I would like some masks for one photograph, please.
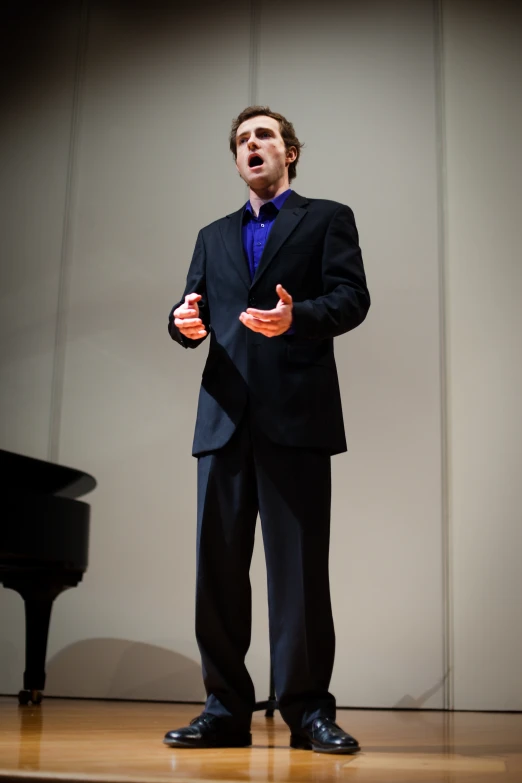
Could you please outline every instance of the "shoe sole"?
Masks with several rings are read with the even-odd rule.
[[[311,750],[315,752],[329,754],[354,754],[360,751],[360,746],[350,747],[344,747],[340,746],[332,748],[326,748],[309,741],[304,738],[291,736],[290,743],[290,748],[301,750]]]
[[[252,736],[248,735],[247,737],[236,739],[221,743],[199,742],[194,742],[179,740],[170,740],[164,739],[162,743],[169,747],[191,749],[234,748],[248,747],[252,745]]]

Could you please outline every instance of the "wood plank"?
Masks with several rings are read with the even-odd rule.
[[[34,781],[81,781],[115,783],[237,783],[241,781],[295,781],[301,783],[325,783],[355,775],[358,783],[414,783],[452,781],[521,783],[522,777],[522,714],[339,710],[338,722],[360,740],[363,751],[355,756],[327,755],[289,749],[289,732],[278,713],[272,721],[257,713],[253,722],[253,748],[216,750],[169,749],[161,743],[165,731],[185,724],[202,709],[198,705],[46,699],[40,708],[19,707],[15,699],[3,698],[0,702],[0,779]]]

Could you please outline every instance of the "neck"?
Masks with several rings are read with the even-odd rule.
[[[250,189],[249,193],[250,203],[255,214],[257,216],[261,207],[268,202],[285,192],[289,187],[289,181],[287,180],[280,184],[275,184],[263,189],[256,190]]]

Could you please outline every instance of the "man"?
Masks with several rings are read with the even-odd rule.
[[[302,148],[291,123],[267,107],[253,106],[242,112],[233,124],[229,142],[240,175],[250,188],[248,205],[199,231],[183,299],[173,307],[169,319],[169,335],[187,349],[196,347],[210,334],[209,352],[202,379],[192,454],[198,458],[198,497],[196,631],[208,699],[202,714],[186,727],[168,732],[163,742],[172,747],[234,747],[251,745],[250,723],[255,700],[254,687],[244,663],[251,633],[251,593],[249,573],[258,510],[260,514],[267,567],[271,658],[279,709],[291,732],[290,746],[319,752],[352,753],[359,750],[358,742],[335,723],[335,700],[328,690],[333,666],[335,641],[329,590],[328,561],[330,518],[330,456],[347,450],[332,339],[358,326],[365,319],[370,303],[353,213],[347,206],[331,201],[303,198],[289,188]]]

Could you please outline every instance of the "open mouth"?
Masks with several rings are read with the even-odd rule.
[[[263,164],[263,162],[262,158],[258,155],[254,155],[249,159],[248,164],[250,168],[253,168],[259,166]]]

